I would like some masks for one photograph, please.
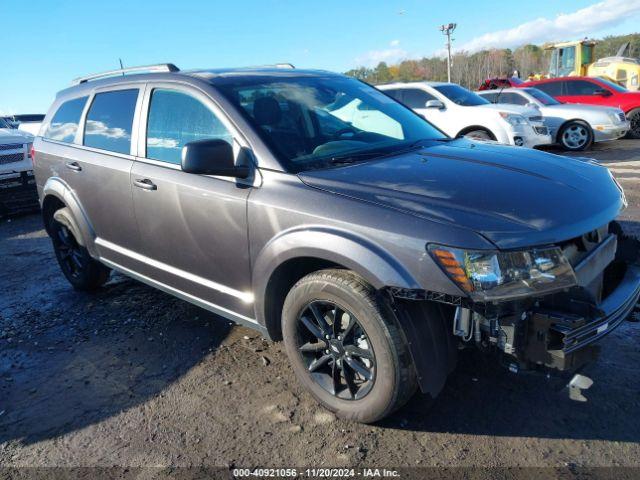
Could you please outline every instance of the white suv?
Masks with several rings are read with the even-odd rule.
[[[35,184],[33,178],[33,166],[30,152],[34,137],[29,133],[12,128],[4,119],[0,119],[0,216],[6,213],[18,213],[24,210],[31,210],[37,203]]]
[[[452,137],[467,137],[484,140],[491,140],[506,144],[529,147],[551,144],[552,139],[539,111],[535,109],[513,105],[494,105],[478,95],[456,84],[436,82],[416,82],[412,83],[397,83],[377,86],[379,89],[407,106]]]

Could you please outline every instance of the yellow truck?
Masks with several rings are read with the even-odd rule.
[[[545,49],[551,51],[549,77],[576,76],[607,77],[631,90],[639,90],[640,64],[639,59],[623,56],[628,47],[628,43],[622,45],[616,56],[602,58],[594,61],[596,41],[585,39],[578,41],[558,43],[546,46]]]

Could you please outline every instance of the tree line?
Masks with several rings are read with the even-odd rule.
[[[513,49],[491,49],[472,53],[461,51],[452,55],[452,82],[474,90],[487,78],[502,77],[510,77],[516,69],[522,78],[537,74],[544,74],[548,72],[550,52],[542,46],[529,44]],[[434,57],[411,60],[404,60],[396,64],[389,65],[382,61],[375,68],[360,67],[347,71],[347,75],[358,78],[372,84],[380,84],[398,81],[405,82],[429,80],[430,81],[447,81],[447,58]],[[640,57],[640,33],[626,35],[610,36],[597,40],[595,51],[596,59],[615,55],[623,43],[630,42],[631,56]]]

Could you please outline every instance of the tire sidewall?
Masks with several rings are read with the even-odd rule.
[[[394,403],[398,388],[397,383],[400,378],[397,356],[389,339],[389,333],[384,323],[379,317],[380,313],[371,307],[362,296],[348,288],[314,279],[314,280],[299,282],[288,295],[284,305],[282,319],[283,336],[286,350],[296,375],[303,384],[320,403],[343,418],[366,422],[376,421],[384,416]],[[354,315],[367,335],[375,356],[376,366],[374,385],[366,396],[358,400],[345,400],[337,398],[325,390],[312,379],[297,348],[297,328],[298,316],[313,300],[324,300],[333,302]]]
[[[83,262],[83,268],[79,275],[74,277],[69,271],[61,257],[60,251],[59,249],[60,241],[57,236],[58,232],[63,226],[53,218],[50,225],[52,234],[51,237],[55,255],[61,270],[67,280],[75,289],[84,290],[91,288],[93,283],[92,275],[94,275],[92,264],[93,260],[86,249],[79,244],[79,250],[82,256]],[[68,233],[73,236],[72,232]]]
[[[640,108],[632,110],[627,114],[627,118],[631,123],[633,119],[637,119],[638,122],[640,122]],[[638,128],[638,129],[634,131],[634,130],[630,129],[626,136],[627,138],[634,139],[640,139],[640,128]]]
[[[594,135],[592,130],[590,126],[584,122],[580,121],[570,121],[570,122],[562,126],[558,136],[559,143],[564,150],[571,151],[582,151],[588,149],[592,144],[594,139]],[[564,135],[565,131],[574,125],[578,125],[586,129],[588,136],[586,143],[582,146],[577,148],[568,146],[564,142]]]

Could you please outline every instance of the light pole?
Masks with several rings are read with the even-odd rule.
[[[451,55],[451,36],[452,32],[456,29],[457,24],[453,23],[448,23],[450,24],[440,26],[440,30],[447,38],[447,44],[446,42],[447,49],[447,68],[448,82],[451,83],[451,62],[452,64]]]

